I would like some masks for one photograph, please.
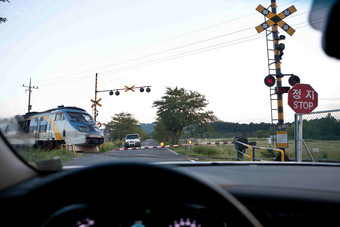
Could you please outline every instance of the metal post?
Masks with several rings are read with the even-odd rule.
[[[31,91],[32,93],[31,86],[31,79],[30,77],[29,86],[29,91],[28,106],[28,114],[30,112],[32,107],[31,104]]]
[[[95,82],[95,102],[97,102],[97,81],[98,73],[96,73]],[[97,113],[97,109],[96,106],[98,105],[94,105],[94,121],[96,122]]]
[[[295,161],[298,162],[298,147],[299,135],[299,131],[298,116],[296,113],[294,116],[295,121],[294,119],[294,136],[295,152]]]
[[[298,141],[297,158],[297,162],[302,162],[302,143],[303,127],[302,114],[298,114],[299,119],[298,120],[298,139],[299,137]]]

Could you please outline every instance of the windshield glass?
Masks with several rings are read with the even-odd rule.
[[[87,122],[91,122],[93,121],[92,117],[88,114],[81,113],[75,112],[67,112],[68,115],[71,121]]]
[[[126,139],[137,139],[140,137],[137,135],[127,135]]]
[[[326,55],[321,46],[323,28],[333,1],[326,1],[313,5],[312,0],[224,0],[134,0],[118,1],[38,0],[16,1],[0,1],[0,47],[1,97],[0,123],[1,133],[24,159],[33,164],[41,159],[60,159],[64,166],[90,165],[99,161],[131,159],[148,162],[171,161],[273,161],[340,162],[340,78],[337,74],[340,70],[340,62]],[[138,137],[142,140],[124,141]]]

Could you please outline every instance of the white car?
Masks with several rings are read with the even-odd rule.
[[[128,134],[125,138],[124,146],[125,148],[134,147],[141,147],[141,137],[140,139],[139,134]]]

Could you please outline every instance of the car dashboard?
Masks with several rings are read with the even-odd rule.
[[[319,164],[315,165],[290,163],[283,164],[275,163],[232,163],[220,162],[188,163],[168,163],[146,164],[134,163],[97,165],[93,167],[70,169],[50,174],[44,174],[0,192],[0,211],[2,215],[2,223],[14,226],[24,225],[29,226],[126,226],[130,227],[159,226],[173,227],[186,226],[261,226],[254,222],[248,221],[239,211],[245,212],[244,207],[264,226],[302,226],[332,225],[337,219],[337,213],[340,207],[340,170],[338,165]],[[216,190],[222,194],[226,192],[226,197],[215,194]],[[226,199],[227,203],[222,201]]]
[[[226,164],[227,163],[220,164],[202,163],[198,166],[191,166],[179,167],[183,171],[188,171],[197,176],[208,180],[213,184],[225,190],[234,196],[253,213],[264,226],[333,226],[337,218],[337,212],[340,207],[340,170],[338,165],[314,163],[258,163],[254,164],[250,163]]]

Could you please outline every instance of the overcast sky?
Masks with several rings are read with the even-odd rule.
[[[95,76],[98,72],[98,90],[116,89],[128,86],[151,86],[151,93],[129,92],[122,91],[119,96],[111,96],[107,93],[98,93],[98,98],[102,98],[98,120],[104,123],[109,121],[113,115],[122,111],[131,113],[142,123],[152,123],[156,117],[156,109],[152,108],[152,103],[163,95],[166,87],[181,87],[202,93],[209,101],[208,110],[212,110],[219,119],[224,121],[245,123],[252,122],[270,122],[269,88],[264,85],[263,79],[268,74],[266,44],[264,33],[257,34],[255,27],[263,22],[263,16],[255,10],[258,4],[268,7],[271,1],[193,0],[57,0],[33,0],[21,1],[11,0],[10,4],[0,2],[0,16],[7,17],[8,21],[0,26],[0,72],[1,76],[0,99],[1,106],[0,117],[6,117],[26,113],[28,94],[22,86],[27,85],[32,77],[32,85],[40,87],[32,92],[33,111],[42,111],[62,105],[80,107],[92,114],[90,99],[94,99]],[[298,11],[284,20],[297,31],[292,37],[280,30],[280,34],[286,36],[284,53],[282,63],[282,73],[299,75],[302,83],[310,84],[319,94],[319,106],[316,110],[338,109],[340,105],[340,62],[327,57],[320,48],[321,33],[311,28],[307,21],[312,1],[302,0],[281,0],[277,2],[279,12],[294,4]],[[293,121],[294,113],[287,104],[287,95],[284,95],[284,107],[285,121]],[[284,78],[283,85],[288,86],[288,78]]]

